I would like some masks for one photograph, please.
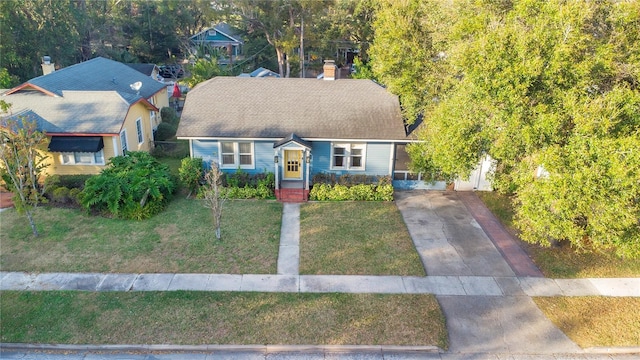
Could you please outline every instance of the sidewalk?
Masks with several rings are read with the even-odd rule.
[[[0,290],[37,291],[66,290],[91,291],[122,291],[126,292],[147,291],[175,291],[179,290],[210,291],[284,292],[293,293],[359,293],[430,294],[448,296],[614,296],[640,297],[640,278],[591,279],[555,279],[524,277],[456,276],[429,276],[423,277],[401,276],[312,275],[248,274],[174,274],[170,273],[158,274],[50,273],[0,272]]]

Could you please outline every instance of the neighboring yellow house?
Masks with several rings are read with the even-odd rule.
[[[127,151],[148,151],[152,149],[154,132],[161,120],[159,109],[169,106],[166,85],[143,74],[122,63],[102,58],[96,58],[91,60],[52,72],[30,80],[4,93],[0,98],[11,105],[10,117],[17,118],[25,117],[37,122],[39,130],[45,131],[50,140],[48,147],[50,165],[47,169],[48,174],[98,174],[111,158]]]

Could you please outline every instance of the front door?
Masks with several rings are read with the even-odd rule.
[[[284,150],[284,179],[301,179],[301,170],[302,150]]]

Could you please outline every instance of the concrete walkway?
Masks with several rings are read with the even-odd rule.
[[[46,273],[0,272],[0,290],[37,291],[66,290],[93,291],[175,291],[180,290],[213,291],[283,292],[298,293],[327,293],[331,292],[352,293],[430,294],[448,296],[613,296],[640,297],[640,278],[598,279],[555,279],[519,277],[465,276],[429,276],[425,277],[395,276],[320,275],[224,274],[184,274],[162,273],[157,274],[89,273]]]
[[[299,254],[300,232],[300,204],[296,203],[284,203],[283,208],[280,243],[279,248],[277,267],[277,273],[283,275],[295,275],[299,274]]]

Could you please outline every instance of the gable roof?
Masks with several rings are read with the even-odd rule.
[[[158,66],[152,63],[128,63],[124,64],[143,74],[148,76],[152,76],[154,70],[159,67]]]
[[[103,134],[119,134],[124,120],[130,106],[127,101],[114,91],[63,91],[63,97],[53,97],[34,91],[30,92],[22,92],[11,95],[7,102],[11,103],[12,114],[7,118],[16,118],[25,117],[29,120],[37,122],[38,129],[50,133]]]
[[[216,77],[200,84],[190,91],[186,99],[177,134],[181,138],[197,137],[266,138],[281,139],[292,133],[308,141],[317,139],[407,140],[398,98],[371,80],[347,79],[332,81],[311,79],[287,78]]]
[[[5,92],[2,96],[3,100],[12,105],[11,109],[12,113],[8,118],[26,117],[37,122],[39,129],[51,134],[118,134],[131,106],[142,102],[147,108],[157,110],[147,99],[164,89],[166,85],[157,81],[122,63],[99,57],[88,61],[67,67],[43,76],[37,77]],[[142,83],[139,93],[131,88],[130,84],[138,81]]]
[[[224,23],[219,23],[213,27],[207,28],[194,35],[190,37],[190,40],[195,43],[213,43],[226,44],[231,43],[239,45],[244,43],[240,38],[233,35],[233,30],[228,24]],[[211,30],[215,31],[214,35],[209,34]]]
[[[79,91],[116,91],[130,104],[137,102],[141,97],[146,99],[163,89],[165,85],[122,63],[104,58],[98,57],[93,59],[58,70],[46,75],[34,78],[6,92],[5,95],[13,94],[24,89],[36,89],[53,96],[62,96],[62,92],[66,90]],[[129,85],[138,81],[143,84],[138,94]]]

